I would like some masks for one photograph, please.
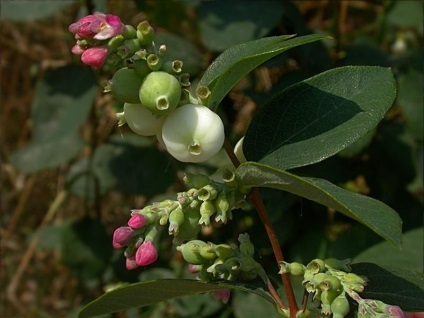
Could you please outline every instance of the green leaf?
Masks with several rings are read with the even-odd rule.
[[[61,138],[45,142],[39,141],[33,142],[29,144],[24,148],[14,153],[11,158],[11,163],[21,171],[25,173],[33,173],[45,169],[54,168],[68,161],[77,155],[82,149],[84,144],[80,136],[75,134],[66,135]]]
[[[237,45],[224,51],[208,68],[199,83],[199,86],[206,86],[212,91],[207,106],[213,110],[215,110],[220,102],[236,83],[252,70],[266,61],[279,54],[290,49],[298,46],[328,38],[327,35],[317,34],[293,38],[293,35],[287,35],[272,37],[268,37],[253,41]]]
[[[135,307],[142,307],[158,303],[173,298],[229,288],[254,293],[262,297],[271,302],[274,302],[269,294],[261,289],[245,285],[235,285],[227,283],[204,283],[196,280],[178,279],[162,279],[160,280],[142,282],[124,286],[113,290],[103,295],[94,301],[85,306],[81,311],[78,317],[83,318],[93,317],[98,315],[120,311]]]
[[[113,135],[107,142],[97,147],[91,160],[83,159],[72,166],[66,178],[71,192],[89,198],[94,198],[96,187],[101,196],[111,189],[115,189],[130,194],[140,194],[151,196],[165,191],[173,181],[175,176],[173,167],[169,163],[169,157],[164,153],[152,147],[151,141],[147,138],[135,134]],[[160,177],[158,177],[158,171],[160,171]]]
[[[62,260],[71,270],[71,271],[83,281],[98,279],[105,270],[110,261],[113,249],[112,248],[111,240],[104,227],[99,221],[88,218],[83,218],[71,223],[65,223],[62,227],[61,236],[62,242]]]
[[[422,73],[412,70],[411,69],[408,73],[399,75],[397,80],[399,93],[398,92],[397,102],[404,113],[406,117],[407,124],[413,132],[416,139],[423,141],[424,127],[424,103],[422,93],[422,88],[424,85],[424,77]]]
[[[51,1],[39,0],[23,1],[7,0],[1,2],[1,20],[23,21],[31,21],[46,18],[63,9],[72,5],[72,1]]]
[[[396,94],[396,83],[390,70],[379,67],[356,66],[333,69],[291,86],[284,90],[264,105],[253,119],[247,132],[243,145],[244,154],[249,161],[257,161],[284,170],[316,163],[335,154],[350,145],[377,125],[394,101]]]
[[[188,73],[192,76],[194,76],[204,69],[204,62],[203,57],[201,53],[196,47],[186,40],[178,36],[167,33],[158,33],[155,37],[155,43],[159,45],[165,44],[167,48],[167,59],[172,60],[180,60],[184,62],[183,71]]]
[[[55,140],[64,136],[75,132],[86,119],[93,104],[97,89],[96,80],[93,71],[85,67],[71,65],[48,71],[43,79],[37,83],[35,94],[32,107],[32,134],[35,141],[43,141]]]
[[[259,317],[276,318],[282,317],[279,315],[274,306],[262,298],[252,293],[244,293],[238,292],[234,294],[232,305],[234,309],[234,314],[236,318],[255,318]]]
[[[267,34],[278,22],[281,18],[283,13],[283,4],[278,0],[272,1],[225,1],[225,5],[220,1],[201,1],[198,9],[199,15],[199,26],[204,44],[210,49],[214,51],[221,51],[233,45],[261,38]]]
[[[386,242],[381,242],[369,248],[358,255],[353,260],[354,263],[367,262],[372,262],[381,265],[385,265],[394,266],[408,270],[418,272],[423,272],[424,270],[423,266],[424,252],[424,230],[422,227],[409,231],[403,235],[401,250]]]
[[[236,175],[242,184],[249,187],[264,187],[273,188],[289,192],[306,198],[332,208],[353,219],[363,224],[387,240],[399,246],[401,242],[401,220],[398,214],[388,206],[378,200],[340,188],[324,179],[302,177],[258,163],[248,162],[239,166],[236,171]]]
[[[393,1],[394,6],[387,14],[387,23],[390,25],[400,28],[400,29],[415,28],[422,34],[423,32],[423,4],[421,1],[409,0],[402,1]]]
[[[387,304],[399,306],[405,311],[424,311],[424,274],[394,267],[380,265],[369,263],[359,263],[357,264],[352,264],[352,272],[356,274],[366,276],[368,281],[364,291],[360,294],[362,298],[369,299],[377,299],[382,301]]]

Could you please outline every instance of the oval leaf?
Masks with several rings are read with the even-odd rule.
[[[204,283],[196,280],[178,279],[162,279],[160,280],[150,281],[128,285],[115,289],[103,295],[94,301],[85,306],[79,313],[79,318],[84,318],[93,317],[98,315],[116,312],[135,307],[142,307],[150,305],[174,298],[189,295],[224,289],[235,289],[254,293],[262,297],[271,302],[274,301],[268,293],[259,288],[246,285],[235,285],[227,283]]]
[[[202,1],[199,6],[199,24],[203,42],[210,49],[216,51],[221,51],[233,45],[257,39],[264,36],[276,25],[283,15],[283,4],[278,0],[272,1],[227,1],[224,6],[221,1]]]
[[[325,72],[289,87],[274,97],[261,108],[249,127],[243,145],[244,154],[249,161],[257,161],[284,170],[316,163],[335,154],[350,145],[377,125],[394,101],[396,94],[396,84],[390,69],[378,67],[358,66],[356,67],[342,67]]]
[[[394,266],[408,270],[418,272],[423,272],[424,270],[423,266],[424,252],[424,234],[423,227],[418,228],[408,232],[403,235],[402,243],[402,247],[400,250],[387,242],[381,242],[369,248],[358,255],[353,260],[353,262],[372,262],[381,265],[385,265]]]
[[[237,45],[224,51],[208,68],[199,83],[199,86],[206,86],[210,89],[211,93],[207,106],[213,110],[215,110],[220,102],[236,83],[252,70],[266,61],[279,54],[292,48],[305,44],[329,38],[325,35],[319,34],[314,34],[291,39],[293,35],[287,35],[272,37],[268,37],[253,41]]]
[[[82,123],[85,122],[94,101],[97,89],[96,78],[93,71],[86,67],[70,65],[48,71],[43,79],[37,83],[34,100],[33,100],[31,116],[32,122],[32,134],[35,141],[47,141],[54,140],[66,135],[71,134],[78,130]]]
[[[272,167],[256,163],[249,162],[241,165],[236,169],[236,174],[243,185],[251,187],[264,187],[273,188],[289,192],[306,198],[332,208],[353,219],[363,224],[387,240],[399,246],[401,242],[402,233],[401,230],[401,220],[398,214],[388,206],[381,202],[372,198],[340,188],[324,179],[300,177],[282,170],[278,170]]]
[[[394,267],[384,266],[371,263],[360,263],[356,264],[352,264],[352,271],[356,274],[365,276],[368,280],[365,290],[361,293],[361,297],[367,299],[377,299],[382,301],[387,304],[399,306],[405,311],[424,311],[424,274]]]
[[[82,149],[84,145],[83,141],[80,136],[74,133],[56,139],[45,142],[38,141],[30,143],[23,148],[14,153],[11,158],[12,164],[24,173],[33,173],[44,169],[53,168],[67,162],[76,156]]]

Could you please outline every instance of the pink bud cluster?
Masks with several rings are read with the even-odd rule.
[[[155,262],[159,256],[153,243],[150,239],[142,240],[143,237],[145,226],[148,222],[147,217],[141,214],[136,213],[132,215],[127,224],[129,226],[123,226],[118,228],[114,231],[112,243],[113,247],[118,249],[127,246],[129,247],[126,252],[127,259],[126,260],[126,269],[131,270],[140,267],[147,266]]]
[[[74,34],[77,41],[71,51],[77,55],[81,55],[81,60],[83,63],[96,68],[100,68],[106,61],[110,53],[105,41],[123,33],[125,27],[119,17],[113,15],[97,12],[92,15],[85,16],[76,22],[71,24],[68,28],[69,31]]]

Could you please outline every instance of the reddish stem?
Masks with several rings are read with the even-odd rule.
[[[277,263],[284,261],[283,253],[279,244],[277,235],[272,224],[257,188],[254,188],[248,197],[249,199],[255,207],[264,225],[273,250]],[[285,273],[281,275],[283,283],[286,293],[289,305],[290,313],[290,317],[295,317],[298,310],[298,308],[293,289],[290,279],[289,273]],[[241,164],[235,155],[231,145],[226,139],[224,143],[224,148],[233,164],[236,168]]]

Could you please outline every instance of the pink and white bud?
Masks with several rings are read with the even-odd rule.
[[[113,236],[113,241],[112,243],[114,248],[120,248],[128,244],[130,241],[132,237],[133,231],[130,227],[119,227],[114,231]]]
[[[137,250],[135,256],[136,262],[138,266],[147,266],[153,263],[157,260],[158,256],[157,250],[151,241],[144,241]]]
[[[138,265],[134,256],[130,257],[129,256],[126,260],[126,269],[128,270],[132,270],[137,268],[138,266]]]
[[[230,296],[230,290],[228,289],[224,289],[220,290],[217,290],[212,292],[213,297],[218,300],[225,304],[228,303]]]
[[[128,223],[128,227],[129,226],[133,229],[141,229],[147,222],[147,217],[143,215],[139,214],[135,214],[129,219]]]
[[[189,264],[188,268],[191,273],[196,274],[200,272],[202,270],[203,266],[204,265],[199,265]]]
[[[71,50],[72,53],[76,55],[82,55],[82,54],[85,50],[85,49],[78,45],[74,45]]]
[[[76,22],[71,24],[68,28],[69,31],[74,34],[76,38],[92,38],[98,40],[105,40],[121,34],[124,32],[125,25],[121,21],[119,17],[112,15],[107,15],[103,13],[97,12],[92,15],[85,16]]]
[[[81,57],[81,61],[85,64],[96,68],[100,68],[105,62],[108,57],[109,53],[107,48],[103,47],[91,47],[93,48],[89,48],[82,53]]]

